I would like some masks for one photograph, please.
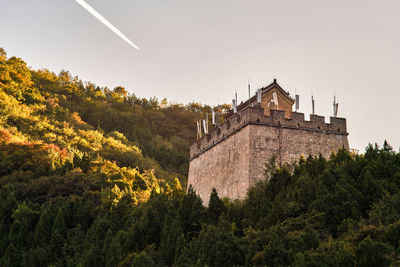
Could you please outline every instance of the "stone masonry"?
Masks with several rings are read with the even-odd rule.
[[[332,152],[342,147],[349,149],[347,137],[346,120],[342,118],[330,117],[330,123],[325,123],[325,117],[310,114],[310,121],[305,121],[303,113],[291,112],[289,116],[282,110],[269,110],[270,117],[265,115],[265,111],[262,104],[255,104],[243,107],[236,113],[229,117],[223,125],[212,129],[210,133],[191,146],[188,185],[192,185],[205,204],[208,204],[209,196],[214,187],[217,191],[220,197],[228,197],[232,199],[243,199],[246,195],[248,188],[264,177],[265,165],[274,155],[278,164],[292,163],[299,160],[300,156],[317,155],[321,153],[324,157],[328,158]]]

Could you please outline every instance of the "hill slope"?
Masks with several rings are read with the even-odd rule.
[[[178,177],[183,181],[186,175],[188,144],[193,141],[192,127],[199,114],[210,108],[194,104],[186,106],[166,105],[155,100],[138,99],[120,87],[111,90],[83,83],[66,72],[56,75],[46,70],[32,71],[18,58],[6,58],[4,51],[0,50],[0,266],[390,266],[400,266],[400,156],[385,142],[382,148],[369,146],[364,155],[356,155],[342,150],[328,160],[321,157],[301,158],[297,164],[279,169],[269,165],[265,180],[250,189],[244,201],[221,200],[215,191],[211,193],[208,207],[203,206],[201,200],[192,189],[182,190]]]
[[[15,57],[7,59],[4,50],[0,50],[0,83],[2,107],[0,120],[4,135],[11,135],[13,140],[18,137],[23,141],[35,142],[54,146],[64,151],[69,156],[65,159],[69,162],[68,168],[82,167],[74,164],[83,158],[95,160],[99,157],[114,162],[121,167],[137,168],[141,171],[153,169],[158,177],[172,181],[176,176],[185,184],[188,168],[189,146],[195,139],[195,122],[204,114],[211,111],[210,107],[194,103],[187,105],[168,105],[166,98],[160,102],[154,97],[149,100],[138,98],[134,94],[130,94],[122,87],[117,87],[112,90],[99,87],[90,82],[84,83],[76,77],[72,77],[66,70],[57,75],[47,70],[30,70],[24,61]],[[227,108],[222,105],[220,109]]]

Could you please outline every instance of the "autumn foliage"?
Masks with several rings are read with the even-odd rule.
[[[186,105],[170,104],[165,100],[139,98],[122,87],[110,89],[83,82],[66,71],[56,74],[47,70],[32,70],[20,58],[7,58],[5,51],[0,48],[0,266],[396,266],[400,265],[400,154],[395,152],[386,141],[382,147],[369,145],[361,156],[341,149],[328,160],[321,157],[300,158],[296,164],[276,168],[266,160],[266,179],[251,188],[244,200],[220,199],[215,189],[210,194],[209,206],[205,207],[192,187],[185,191],[189,148],[195,137],[195,123],[210,107],[194,103]],[[217,106],[221,111],[229,106]]]

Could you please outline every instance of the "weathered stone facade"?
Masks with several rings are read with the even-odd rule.
[[[278,164],[291,163],[299,160],[300,156],[317,155],[321,153],[324,157],[328,158],[332,152],[342,147],[349,149],[347,137],[346,120],[342,118],[330,117],[330,123],[325,123],[325,118],[317,115],[310,115],[310,121],[306,121],[302,113],[291,112],[290,116],[285,116],[285,111],[277,110],[269,110],[270,116],[265,116],[265,110],[262,104],[244,107],[233,115],[221,126],[213,129],[210,133],[191,146],[188,185],[192,185],[206,205],[212,188],[216,188],[220,197],[228,197],[232,199],[243,199],[246,195],[248,188],[264,177],[265,165],[273,155]]]
[[[262,95],[261,106],[264,110],[264,115],[266,116],[270,116],[271,114],[271,110],[268,105],[269,101],[273,96],[273,93],[277,93],[277,97],[279,104],[278,108],[281,110],[285,111],[285,117],[287,118],[291,118],[292,111],[292,107],[294,103],[294,100],[293,100],[289,97],[283,93],[277,87],[273,87],[269,90],[266,90]]]

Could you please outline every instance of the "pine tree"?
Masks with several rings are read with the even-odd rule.
[[[67,227],[65,221],[63,212],[61,208],[59,208],[54,222],[53,224],[52,231],[53,232],[57,231],[60,235],[65,236],[67,232]]]
[[[7,248],[3,257],[1,261],[2,262],[1,266],[11,266],[15,267],[22,266],[22,255],[21,251],[18,251],[16,247],[11,243]]]
[[[40,245],[46,244],[49,242],[51,233],[50,229],[52,229],[51,220],[51,219],[46,208],[42,212],[38,222],[36,225],[35,229],[34,240],[35,244]]]
[[[226,208],[223,202],[219,197],[217,192],[215,188],[213,188],[211,193],[210,196],[209,205],[207,211],[207,220],[212,224],[216,225],[222,213],[226,212]]]

